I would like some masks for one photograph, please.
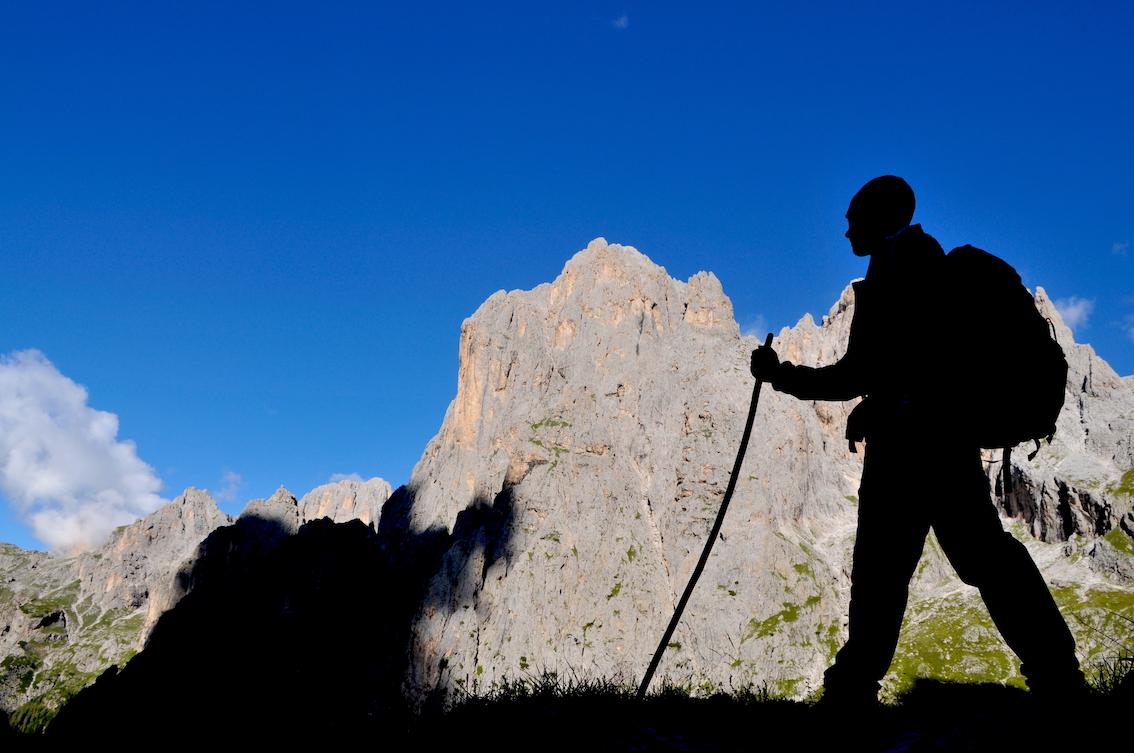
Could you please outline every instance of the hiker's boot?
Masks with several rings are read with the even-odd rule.
[[[879,707],[878,697],[879,687],[877,681],[859,684],[835,684],[825,683],[822,695],[816,705],[815,709],[828,713],[850,716],[877,711]]]
[[[1046,669],[1042,670],[1034,670],[1026,665],[1020,668],[1026,679],[1029,691],[1036,700],[1045,705],[1064,707],[1070,705],[1080,705],[1088,701],[1091,691],[1082,673],[1077,664],[1073,667],[1067,667],[1057,670]]]

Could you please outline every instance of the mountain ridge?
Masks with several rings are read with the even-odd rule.
[[[561,276],[530,291],[496,292],[462,324],[457,394],[407,484],[394,491],[382,479],[324,485],[298,500],[282,488],[270,500],[253,500],[235,520],[218,510],[208,493],[190,488],[173,503],[116,533],[97,550],[65,561],[8,547],[0,551],[0,570],[18,586],[0,593],[1,707],[32,727],[111,665],[124,665],[144,646],[162,615],[175,613],[199,576],[245,560],[201,547],[211,536],[255,549],[265,558],[298,536],[338,536],[337,527],[359,521],[383,553],[382,573],[406,587],[394,617],[374,618],[405,647],[383,647],[383,662],[414,709],[461,689],[476,692],[533,672],[637,680],[699,553],[727,481],[752,385],[746,362],[757,338],[741,336],[719,279],[705,271],[679,282],[635,249],[595,240],[566,263]],[[660,680],[711,689],[760,685],[797,699],[809,693],[844,636],[850,549],[862,456],[849,453],[841,432],[853,403],[802,401],[765,389],[754,438],[720,542],[662,666]],[[1068,396],[1055,438],[1032,462],[1013,456],[1012,488],[995,496],[1009,530],[1027,543],[1063,607],[1083,622],[1072,625],[1086,662],[1112,651],[1095,633],[1130,644],[1123,616],[1134,617],[1134,515],[1134,391],[1086,345],[1077,345],[1042,289],[1036,289],[1037,307],[1053,321],[1069,361]],[[973,592],[957,580],[931,539],[913,585],[902,645],[887,686],[894,693],[919,676],[1021,683],[1015,663]],[[844,353],[854,301],[849,286],[818,324],[810,314],[775,338],[781,357],[816,367],[834,362]],[[994,487],[1001,477],[994,452],[985,455]],[[284,598],[263,609],[291,609]],[[942,634],[959,636],[952,646],[940,644]]]

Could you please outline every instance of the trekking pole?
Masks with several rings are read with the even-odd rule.
[[[722,526],[725,515],[736,485],[751,434],[762,382],[757,379],[754,385],[752,397],[742,438],[730,479],[715,521],[703,551],[648,668],[637,692],[636,700],[641,701],[644,697],[654,674],[683,613],[685,607],[710,555],[713,546]],[[773,335],[769,332],[764,345],[765,349],[771,347]]]

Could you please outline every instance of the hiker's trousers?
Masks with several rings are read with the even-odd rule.
[[[1021,670],[1033,690],[1081,678],[1074,652],[1074,641],[1042,577],[1024,545],[1003,530],[983,469],[979,448],[928,448],[923,440],[868,440],[859,497],[857,538],[854,545],[848,639],[825,676],[825,693],[860,697],[875,693],[893,658],[907,601],[908,588],[930,527],[960,579],[978,588],[997,628],[1022,663]]]

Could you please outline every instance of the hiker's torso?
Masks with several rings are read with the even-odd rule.
[[[945,254],[937,241],[922,231],[920,225],[909,226],[896,236],[887,255],[872,258],[867,278],[854,284],[856,306],[849,337],[848,356],[853,352],[865,390],[866,400],[854,410],[848,424],[848,439],[896,437],[943,431],[948,420],[946,366],[955,355],[944,304]]]

